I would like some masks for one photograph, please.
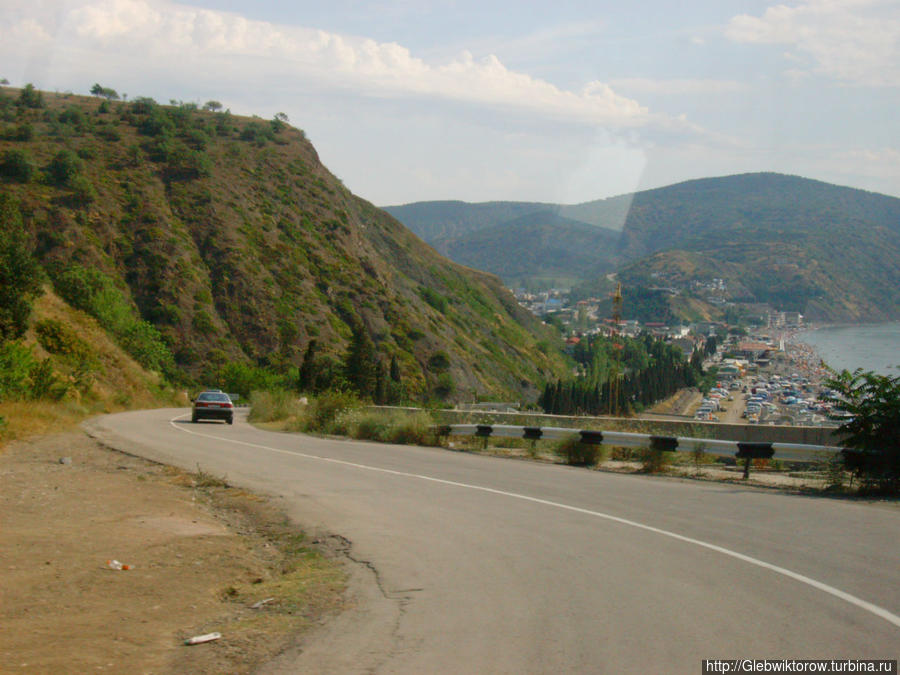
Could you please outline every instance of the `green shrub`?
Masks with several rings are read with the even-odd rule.
[[[450,368],[450,361],[449,356],[446,351],[441,350],[434,353],[428,360],[428,369],[439,374],[446,371]]]
[[[170,375],[174,373],[174,359],[160,332],[153,325],[146,321],[133,318],[121,332],[118,336],[123,347],[132,356],[144,367],[156,371]]]
[[[252,142],[259,146],[263,146],[268,141],[274,140],[274,131],[270,125],[257,121],[249,121],[240,133],[241,140]]]
[[[29,374],[30,384],[29,397],[33,399],[46,399],[59,400],[68,392],[68,385],[60,380],[53,370],[50,359],[44,359],[35,363],[31,369]]]
[[[78,155],[70,150],[63,149],[59,151],[54,157],[47,169],[48,176],[55,184],[62,185],[70,183],[80,172],[82,167],[82,162]]]
[[[214,322],[208,313],[203,310],[199,310],[194,316],[192,322],[194,328],[202,334],[208,335],[212,335],[217,332]]]
[[[642,463],[642,471],[648,473],[658,473],[663,471],[672,463],[672,459],[675,453],[648,448],[642,450],[640,454]]]
[[[332,424],[332,432],[350,436],[357,439],[366,440],[385,441],[391,426],[391,421],[388,416],[377,411],[350,410],[341,412]]]
[[[56,290],[64,299],[75,307],[84,310],[96,318],[102,326],[112,334],[122,347],[144,367],[171,376],[175,371],[174,358],[159,331],[151,324],[139,318],[135,309],[115,286],[111,278],[94,268],[88,268],[75,264],[57,274],[54,283]]]
[[[282,391],[280,377],[272,372],[263,368],[235,362],[230,362],[220,369],[219,376],[221,386],[231,393],[235,393],[245,398],[250,398],[253,392],[270,391]],[[285,396],[289,396],[296,400],[296,395],[285,392]]]
[[[325,391],[310,402],[308,420],[309,427],[305,430],[327,433],[336,433],[332,425],[343,411],[360,408],[363,404],[355,394],[343,391]]]
[[[326,425],[326,432],[350,437],[361,440],[371,440],[385,443],[402,444],[435,445],[435,439],[433,431],[434,422],[431,416],[425,412],[411,413],[390,410],[349,407],[338,412],[332,421]]]
[[[33,84],[29,83],[21,90],[17,103],[20,107],[35,108],[44,108],[44,102],[42,92],[34,88]]]
[[[448,301],[446,297],[427,287],[423,287],[418,291],[425,302],[441,313],[446,313],[448,305]]]
[[[422,412],[412,414],[398,413],[395,421],[390,430],[389,436],[386,440],[392,443],[399,444],[434,445],[436,441],[433,429],[435,425],[433,418],[427,413]]]
[[[72,357],[78,359],[89,357],[91,350],[87,343],[78,336],[70,327],[55,319],[46,319],[35,323],[34,328],[38,341],[47,352],[64,357]]]
[[[72,191],[72,199],[76,205],[85,206],[97,200],[97,193],[91,181],[81,174],[71,179],[70,184]]]
[[[43,278],[43,270],[31,253],[28,234],[24,226],[21,212],[18,202],[11,195],[0,192],[0,340],[17,338],[24,334],[31,311],[33,299],[41,293],[41,285]]]
[[[94,131],[95,135],[107,141],[113,142],[117,142],[121,140],[121,133],[115,126],[109,125],[102,125],[97,127]],[[102,107],[106,102],[100,105]]]
[[[13,139],[22,142],[28,142],[34,140],[35,133],[33,125],[29,123],[25,123],[17,126],[13,134]]]
[[[445,400],[454,394],[456,388],[454,380],[449,372],[444,372],[439,375],[434,386],[434,394],[440,399]]]
[[[556,446],[555,450],[556,454],[563,458],[567,464],[575,466],[595,466],[602,455],[600,451],[601,445],[582,443],[580,436],[574,435],[568,438],[563,440]]]
[[[900,495],[900,376],[892,377],[858,369],[851,373],[845,370],[825,382],[836,394],[830,397],[836,409],[851,414],[837,429],[842,437],[842,443],[857,452],[844,454],[847,467],[859,475],[863,492]]]
[[[18,342],[7,342],[0,345],[0,401],[11,400],[31,400],[44,398],[61,399],[67,391],[68,385],[60,380],[54,371],[50,359],[37,360],[30,348]]]
[[[250,395],[250,411],[247,419],[252,422],[269,422],[300,419],[305,420],[307,406],[301,403],[296,393],[285,390],[274,390],[272,391],[253,391]]]
[[[21,183],[28,183],[34,176],[36,169],[28,153],[23,150],[13,149],[15,150],[7,150],[0,161],[0,175],[13,181]]]
[[[35,364],[34,356],[30,348],[18,342],[0,343],[0,401],[13,400],[20,400],[27,397],[30,390],[29,375]]]
[[[57,118],[60,123],[70,126],[79,131],[84,131],[89,124],[88,120],[80,108],[72,106],[69,106],[58,114]]]

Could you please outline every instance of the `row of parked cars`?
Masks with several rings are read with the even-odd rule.
[[[695,413],[695,419],[703,421],[716,421],[715,413],[722,411],[724,401],[733,401],[734,399],[732,391],[740,387],[733,382],[727,389],[723,383],[717,383],[716,387],[710,390],[709,394],[702,400],[701,405]]]

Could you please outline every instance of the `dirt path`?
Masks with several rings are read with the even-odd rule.
[[[273,505],[256,496],[224,485],[222,480],[203,474],[189,474],[102,448],[79,432],[49,437],[34,442],[10,444],[0,454],[0,599],[0,668],[5,673],[73,673],[96,672],[135,673],[247,673],[295,643],[299,632],[320,622],[322,617],[340,606],[345,575],[339,564],[316,551]],[[222,634],[221,640],[190,647],[184,645],[185,638],[216,631]],[[128,571],[112,571],[106,564],[112,558],[133,567]],[[256,610],[251,605],[270,599]]]

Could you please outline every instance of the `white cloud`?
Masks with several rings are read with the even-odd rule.
[[[900,149],[888,147],[875,149],[857,149],[839,152],[835,154],[836,159],[843,161],[849,161],[861,164],[882,165],[878,168],[886,167],[891,168],[896,172],[898,167],[900,167]]]
[[[769,6],[761,16],[741,15],[734,17],[724,31],[728,38],[739,43],[789,45],[796,51],[812,61],[814,71],[849,83],[873,86],[900,86],[900,5],[889,0],[804,0],[791,6],[783,5]]]
[[[80,58],[88,55],[98,61],[130,58],[140,63],[146,72],[183,72],[194,67],[198,72],[247,73],[252,61],[260,79],[276,74],[293,84],[309,80],[319,87],[332,87],[377,97],[407,96],[451,100],[525,112],[530,114],[612,128],[648,127],[687,128],[681,121],[653,114],[636,100],[620,95],[603,82],[590,82],[580,91],[563,89],[522,72],[511,71],[493,54],[480,59],[467,52],[437,65],[417,57],[402,45],[311,29],[250,20],[235,14],[195,8],[156,0],[83,0],[73,3],[56,5],[55,16],[25,16],[25,2],[12,13],[0,7],[0,24],[27,35],[52,35],[58,55],[65,48],[77,50]],[[0,54],[22,48],[22,43],[0,47]]]
[[[623,90],[631,92],[670,95],[689,95],[715,93],[731,93],[745,90],[748,86],[743,83],[733,80],[699,79],[677,79],[621,78],[610,80],[611,85]]]

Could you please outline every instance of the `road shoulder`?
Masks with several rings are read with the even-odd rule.
[[[347,570],[340,552],[314,544],[267,499],[227,485],[224,479],[204,473],[191,474],[105,448],[79,431],[9,444],[0,455],[0,508],[4,514],[0,551],[0,594],[5,600],[0,606],[0,659],[6,672],[150,672],[249,673],[301,641],[305,635],[339,612],[352,597],[345,594]],[[190,647],[183,645],[187,637],[218,632],[221,639]],[[111,570],[109,560],[117,560],[131,569]]]

